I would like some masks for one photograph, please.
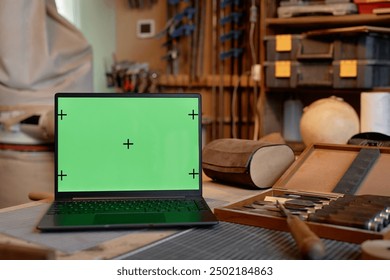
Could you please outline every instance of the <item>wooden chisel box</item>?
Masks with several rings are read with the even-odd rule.
[[[326,205],[331,205],[326,201],[342,201],[350,197],[354,198],[372,195],[383,200],[388,213],[390,209],[390,161],[390,148],[346,145],[320,144],[314,144],[306,149],[271,188],[259,194],[223,207],[215,208],[214,212],[221,221],[257,226],[276,230],[289,231],[285,218],[276,207],[269,206],[273,198],[281,199],[285,201],[294,201],[298,198],[304,198],[314,203],[314,213]],[[352,222],[363,217],[359,209],[366,209],[365,205],[347,207],[348,211],[341,219],[339,215],[336,219],[351,221],[351,226],[344,223],[333,223],[318,221],[314,221],[307,219],[306,223],[319,237],[355,243],[361,243],[366,240],[373,239],[390,239],[390,227],[389,222],[385,223],[380,227],[367,227],[358,227]],[[323,204],[318,208],[318,200]]]

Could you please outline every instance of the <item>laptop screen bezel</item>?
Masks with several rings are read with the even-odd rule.
[[[61,92],[55,94],[55,154],[54,175],[55,197],[56,200],[63,200],[79,198],[123,198],[130,197],[141,198],[145,197],[149,198],[153,198],[165,196],[174,197],[193,197],[202,195],[202,101],[200,93],[119,93],[73,93]],[[58,100],[61,98],[196,98],[198,101],[198,138],[199,168],[199,185],[197,190],[169,190],[159,191],[155,190],[151,191],[110,191],[82,192],[59,192],[58,187],[58,132],[57,128],[58,122]]]

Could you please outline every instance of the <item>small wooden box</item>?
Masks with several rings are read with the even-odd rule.
[[[350,166],[361,149],[365,148],[370,149],[379,149],[380,154],[375,163],[365,177],[355,195],[370,194],[385,196],[390,196],[390,148],[365,147],[348,145],[315,144],[307,148],[270,189],[260,194],[226,206],[214,209],[216,216],[223,221],[256,226],[272,229],[285,231],[289,231],[285,218],[259,213],[247,212],[235,209],[254,202],[263,200],[267,196],[273,196],[280,195],[287,192],[301,194],[322,194],[337,197],[341,195],[331,192]],[[390,225],[378,232],[362,229],[307,221],[308,226],[320,237],[354,243],[361,243],[366,240],[371,239],[390,239]]]

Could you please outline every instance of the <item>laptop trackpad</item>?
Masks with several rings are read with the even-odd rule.
[[[131,214],[96,214],[94,219],[94,223],[97,224],[135,224],[156,223],[160,223],[165,222],[165,217],[164,213],[133,213]]]

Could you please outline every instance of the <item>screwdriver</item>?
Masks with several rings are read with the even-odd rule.
[[[325,255],[325,247],[323,243],[319,237],[312,231],[310,229],[299,217],[293,215],[285,208],[283,204],[276,200],[276,205],[287,218],[287,223],[289,227],[291,233],[297,245],[300,252],[305,259],[322,259]]]

